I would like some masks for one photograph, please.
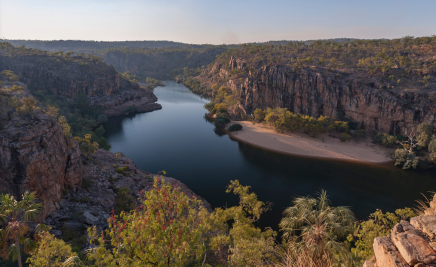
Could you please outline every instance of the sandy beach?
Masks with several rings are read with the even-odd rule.
[[[382,147],[372,144],[370,139],[358,141],[353,140],[345,142],[340,142],[339,138],[334,138],[324,134],[316,138],[311,137],[303,133],[297,132],[286,134],[281,134],[277,133],[270,127],[259,124],[254,125],[248,121],[236,122],[243,126],[242,130],[236,132],[228,133],[232,138],[264,148],[290,154],[325,158],[357,161],[373,163],[384,163],[393,160],[387,156],[395,150]]]

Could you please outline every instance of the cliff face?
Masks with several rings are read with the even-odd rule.
[[[81,184],[82,178],[82,164],[80,158],[80,152],[77,144],[70,138],[66,139],[63,134],[61,127],[54,118],[37,110],[33,115],[25,116],[18,116],[12,115],[9,121],[4,122],[0,136],[0,191],[10,193],[19,199],[24,192],[28,190],[36,193],[37,198],[41,199],[44,205],[42,217],[46,217],[50,212],[54,211],[62,197],[62,189],[69,187],[74,187]],[[26,89],[20,95],[25,96],[30,95]]]
[[[41,55],[30,55],[8,56],[0,53],[0,66],[1,70],[11,70],[21,77],[21,81],[28,85],[29,89],[47,91],[66,98],[74,98],[77,94],[82,93],[91,96],[96,96],[109,95],[117,91],[120,86],[120,78],[117,72],[114,68],[96,60],[90,59],[84,59],[80,57],[68,57]]]
[[[292,112],[304,114],[316,117],[321,115],[335,117],[340,114],[359,122],[364,121],[366,127],[381,132],[404,133],[405,129],[415,129],[420,123],[427,122],[435,123],[436,103],[430,100],[431,94],[427,92],[417,92],[409,91],[397,92],[391,88],[385,88],[381,83],[367,82],[363,78],[356,75],[336,72],[332,74],[321,69],[307,68],[297,71],[285,66],[261,67],[256,69],[252,68],[248,69],[245,63],[232,57],[228,67],[217,64],[210,68],[204,70],[198,78],[203,82],[211,84],[223,81],[223,85],[237,91],[237,96],[243,112],[250,114],[257,108],[264,109],[268,107],[274,108],[279,107],[288,109]],[[241,81],[230,74],[235,71],[247,71],[247,77]]]
[[[138,112],[143,112],[161,109],[160,105],[156,103],[157,99],[152,91],[140,88],[138,84],[129,81],[120,77],[117,71],[112,67],[102,62],[95,58],[67,57],[40,54],[34,55],[27,54],[17,55],[12,55],[0,50],[0,71],[5,70],[12,70],[31,90],[38,90],[53,94],[58,95],[66,99],[73,99],[77,94],[82,93],[89,97],[92,105],[100,105],[106,109],[105,114],[109,116],[122,115],[128,107],[135,106]]]

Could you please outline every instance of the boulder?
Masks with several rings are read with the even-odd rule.
[[[85,223],[89,224],[90,225],[95,225],[97,224],[99,219],[87,211],[85,211],[82,216],[81,220]]]
[[[414,227],[408,222],[404,220],[394,226],[391,233],[391,239],[393,243],[396,247],[406,262],[411,266],[419,263],[423,263],[427,264],[435,260],[436,260],[436,252],[432,249],[428,243],[423,237],[419,236]]]
[[[368,260],[364,262],[363,267],[378,267],[376,263],[376,260],[374,256],[371,260]]]
[[[421,231],[427,235],[432,239],[436,238],[436,216],[432,215],[427,216],[423,215],[422,215],[412,218],[411,217],[410,224],[413,226],[418,230]]]
[[[376,259],[377,266],[382,267],[410,267],[401,256],[399,252],[392,242],[390,237],[388,236],[386,237],[378,237],[374,239],[373,247]]]

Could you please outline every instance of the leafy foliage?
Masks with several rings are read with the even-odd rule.
[[[384,214],[381,210],[377,210],[370,215],[368,220],[361,222],[356,222],[355,226],[355,230],[353,235],[349,235],[348,239],[350,242],[354,242],[355,248],[352,248],[350,251],[363,261],[370,259],[374,256],[373,247],[374,238],[376,237],[389,235],[393,226],[403,220],[411,218],[417,216],[413,210],[409,208],[403,209],[398,209],[393,213],[388,212]]]
[[[111,244],[114,248],[111,252],[104,246],[94,249],[89,255],[91,259],[95,261],[96,266],[113,266],[117,263],[121,266],[142,266],[146,265],[165,266],[182,266],[199,260],[205,251],[204,240],[204,235],[208,229],[207,223],[209,214],[201,204],[201,201],[194,198],[190,199],[177,188],[173,188],[163,179],[156,179],[152,190],[144,193],[141,206],[133,212],[127,213],[122,212],[120,216],[113,215],[109,220],[109,229],[108,234],[111,238]],[[91,243],[103,245],[104,241],[98,238],[95,230],[88,230],[92,238]]]
[[[37,214],[39,213],[42,207],[42,203],[37,203],[34,193],[25,192],[22,196],[21,200],[17,201],[14,197],[8,194],[0,194],[0,217],[3,223],[3,226],[0,230],[0,256],[5,259],[9,259],[11,255],[13,260],[18,260],[19,267],[22,267],[21,256],[21,246],[23,246],[25,253],[29,253],[33,249],[35,244],[29,237],[29,227],[30,223],[34,222]],[[40,229],[39,225],[36,230]]]
[[[95,142],[91,142],[91,134],[86,134],[84,138],[78,137],[79,136],[74,137],[74,140],[78,142],[80,147],[81,152],[88,158],[90,154],[94,154],[97,150],[99,148],[99,144]]]
[[[348,207],[338,206],[340,207],[332,207],[325,191],[321,191],[317,198],[310,197],[304,197],[296,198],[293,202],[294,205],[288,208],[284,212],[284,217],[280,223],[280,227],[283,232],[283,237],[289,244],[292,248],[299,248],[300,254],[295,257],[309,257],[314,262],[315,266],[330,266],[334,262],[338,262],[338,258],[344,260],[349,256],[348,251],[344,244],[340,241],[343,240],[352,232],[355,219],[354,215]]]
[[[64,241],[56,238],[51,234],[45,231],[44,231],[38,235],[38,239],[39,239],[37,248],[32,252],[30,253],[30,257],[26,260],[30,267],[44,267],[48,266],[53,267],[60,267],[64,266],[64,262],[71,257],[77,256],[77,254],[72,251],[71,246],[67,245]]]
[[[229,126],[227,130],[230,132],[232,132],[242,130],[243,126],[237,123],[235,124],[234,124],[230,126]]]

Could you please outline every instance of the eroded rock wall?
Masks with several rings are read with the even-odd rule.
[[[241,60],[232,58],[228,66],[215,65],[203,71],[199,78],[203,82],[214,84],[218,79],[227,81],[223,84],[236,91],[240,105],[244,112],[250,114],[257,108],[265,109],[269,107],[274,108],[278,107],[286,108],[292,112],[304,114],[316,117],[321,115],[333,117],[346,116],[357,122],[364,121],[366,128],[380,132],[403,133],[407,129],[416,129],[419,124],[425,122],[435,123],[436,103],[431,101],[428,92],[409,92],[405,91],[399,92],[392,88],[385,88],[381,83],[364,81],[365,79],[354,74],[331,72],[322,69],[312,68],[307,68],[296,71],[286,66],[264,66],[256,69],[252,68],[247,68],[247,64]],[[231,74],[232,69],[247,72],[245,79],[237,78]]]
[[[81,184],[83,168],[80,157],[80,152],[77,144],[70,138],[65,138],[61,127],[51,115],[38,113],[31,116],[22,118],[17,117],[12,119],[4,130],[0,132],[0,191],[10,193],[19,199],[24,192],[28,190],[36,193],[36,197],[42,201],[44,205],[42,217],[46,217],[50,212],[54,211],[62,197],[62,190],[69,187],[71,188]]]

